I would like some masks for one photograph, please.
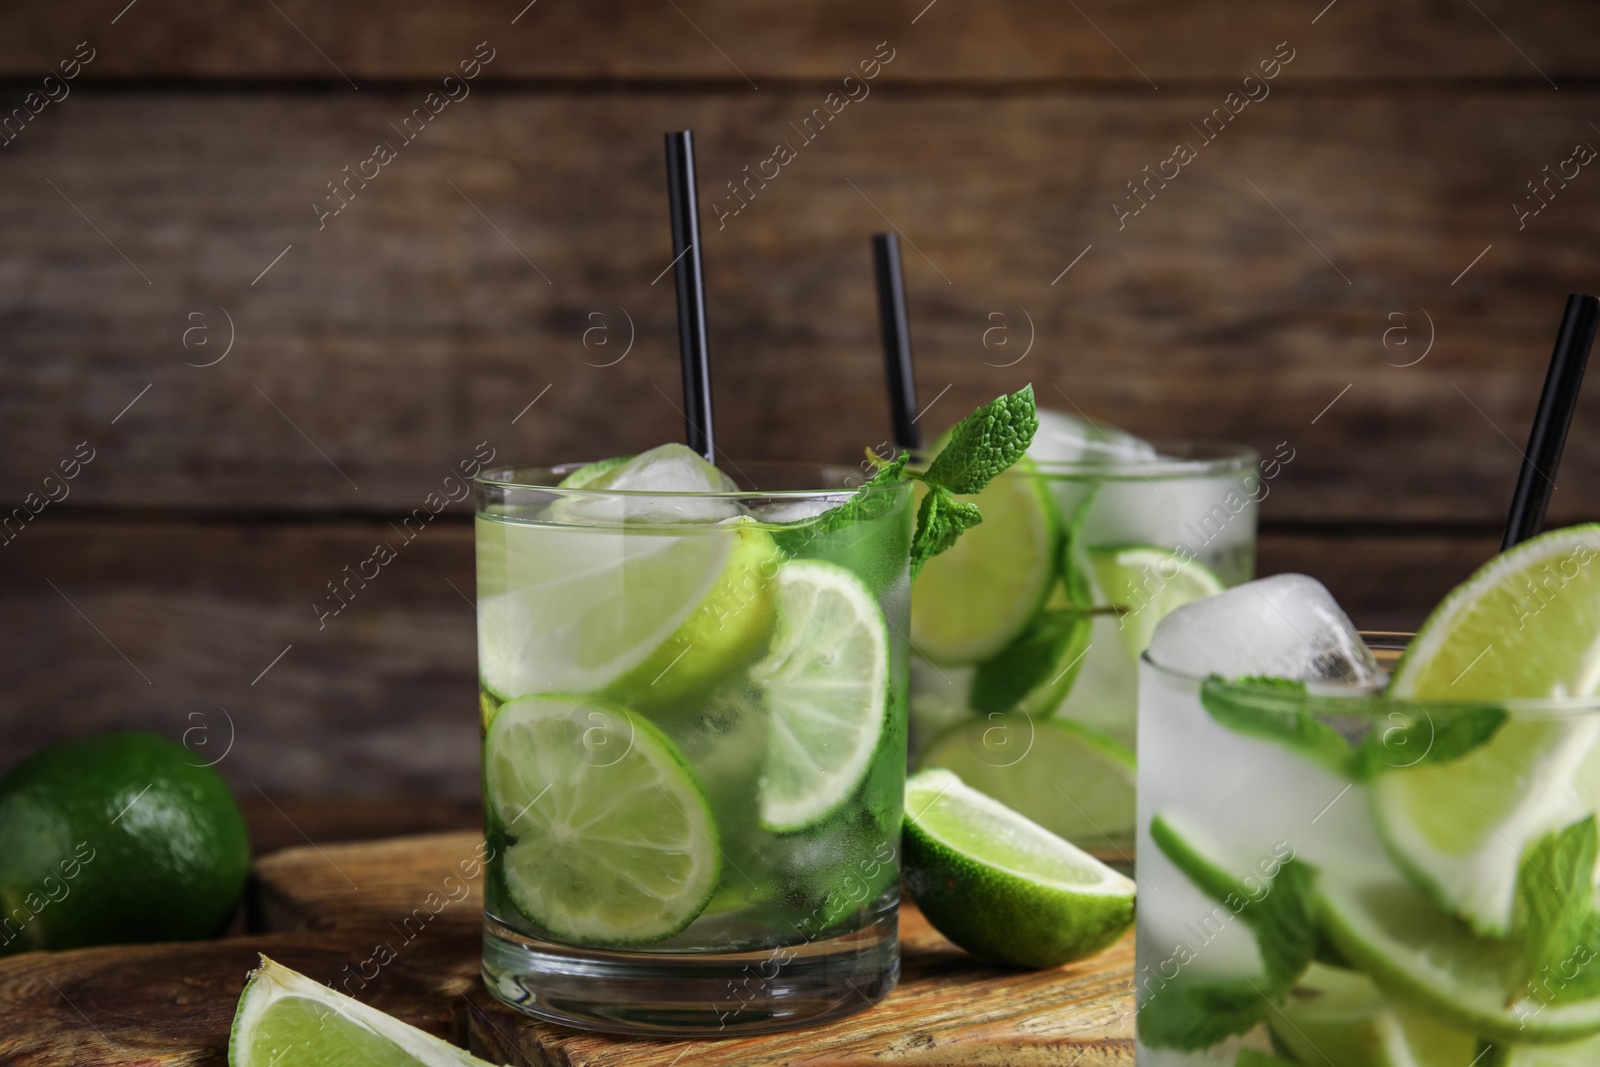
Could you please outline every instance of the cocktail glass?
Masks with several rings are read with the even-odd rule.
[[[1529,911],[1558,894],[1563,842],[1593,818],[1600,799],[1562,787],[1578,773],[1562,754],[1582,756],[1600,733],[1600,699],[1421,701],[1386,697],[1375,687],[1277,685],[1202,677],[1158,666],[1147,654],[1140,666],[1137,970],[1135,974],[1141,1067],[1355,1063],[1600,1063],[1600,993],[1589,934],[1544,964],[1536,956],[1581,927],[1554,933]],[[1365,634],[1381,666],[1393,666],[1408,635]],[[1517,771],[1519,759],[1537,768],[1542,745],[1553,754],[1545,790]],[[1554,836],[1521,850],[1510,842],[1542,818]],[[1463,909],[1440,902],[1463,884],[1479,894]],[[1460,884],[1446,885],[1439,872],[1454,869]],[[1587,884],[1575,896],[1587,904]]]
[[[491,991],[528,1014],[580,1027],[626,1033],[724,1035],[784,1029],[854,1012],[886,995],[897,979],[898,852],[905,770],[911,483],[860,488],[861,473],[841,468],[744,465],[747,491],[651,492],[557,487],[577,466],[486,471],[476,481],[477,600],[487,849],[483,975]]]
[[[1258,505],[1293,450],[1263,460],[1247,447],[1213,442],[1145,442],[1120,434],[1072,463],[1023,459],[977,496],[986,519],[948,553],[930,560],[915,583],[912,619],[911,736],[913,754],[925,765],[947,766],[973,785],[1102,858],[1126,857],[1133,840],[1138,658],[1163,614],[1178,604],[1249,580],[1254,570]]]

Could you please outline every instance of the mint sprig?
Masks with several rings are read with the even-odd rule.
[[[1550,968],[1560,968],[1592,936],[1590,929],[1595,918],[1593,901],[1595,868],[1600,839],[1595,817],[1588,816],[1544,837],[1525,852],[1515,889],[1515,925],[1521,928],[1525,968],[1535,982]]]
[[[1024,455],[1038,427],[1036,403],[1031,384],[1012,394],[1003,395],[964,418],[951,432],[946,445],[923,472],[908,470],[907,475],[924,483],[928,491],[921,504],[911,545],[910,571],[914,579],[928,559],[950,548],[964,531],[983,521],[976,503],[955,500],[956,495],[967,496],[979,493],[996,477]]]

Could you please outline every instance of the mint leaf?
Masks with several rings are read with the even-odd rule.
[[[1252,912],[1259,948],[1268,978],[1275,990],[1286,993],[1311,963],[1317,952],[1317,929],[1313,916],[1311,901],[1315,870],[1302,862],[1290,858],[1277,872],[1266,895],[1251,903],[1246,910]]]
[[[1305,682],[1276,678],[1247,678],[1233,684],[1214,674],[1201,685],[1201,703],[1214,720],[1237,733],[1273,741],[1341,775],[1346,773],[1351,757],[1351,746],[1339,733],[1321,721],[1306,707],[1296,705],[1295,698],[1306,698]]]
[[[1530,976],[1539,976],[1547,967],[1556,968],[1569,959],[1587,939],[1593,917],[1594,874],[1600,835],[1594,815],[1547,835],[1526,851],[1518,873],[1514,901],[1514,925],[1521,929],[1525,965]]]
[[[914,580],[927,560],[952,546],[963,532],[982,521],[981,513],[975,503],[956,501],[949,491],[941,486],[930,486],[919,509],[910,552],[910,572]]]
[[[803,519],[772,531],[773,538],[786,559],[805,555],[806,546],[819,537],[834,533],[858,522],[876,518],[895,503],[892,494],[876,491],[883,487],[904,479],[910,454],[902,452],[898,457],[879,466],[873,477],[865,483],[844,503],[813,518]]]
[[[1090,513],[1102,483],[1091,483],[1085,495],[1075,507],[1067,525],[1062,554],[1062,576],[1067,598],[1072,605],[1087,608],[1093,606],[1093,587],[1089,576],[1090,566],[1084,547],[1085,531]]]
[[[1021,634],[999,652],[976,668],[969,687],[969,705],[978,713],[1006,712],[1015,707],[1037,687],[1056,681],[1061,662],[1068,659],[1071,671],[1081,669],[1083,652],[1089,642],[1090,620],[1085,610],[1068,608],[1042,610]]]
[[[1137,1014],[1137,1032],[1142,1043],[1151,1048],[1172,1048],[1191,1051],[1205,1049],[1229,1037],[1247,1032],[1269,1016],[1273,1006],[1267,991],[1251,979],[1213,979],[1170,982],[1148,993]]]
[[[1506,720],[1506,714],[1502,709],[1467,706],[1456,709],[1432,705],[1428,709],[1397,701],[1382,720],[1377,721],[1351,759],[1349,773],[1355,781],[1365,781],[1380,773],[1459,759],[1488,741]]]
[[[951,432],[947,444],[929,466],[924,477],[930,486],[941,486],[958,495],[971,495],[981,492],[993,478],[1024,455],[1039,424],[1031,383],[1012,395],[1003,395],[964,418]]]

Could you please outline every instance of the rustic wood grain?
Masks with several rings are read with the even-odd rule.
[[[0,365],[0,414],[12,445],[0,455],[0,490],[18,502],[84,439],[99,451],[61,504],[207,510],[413,512],[483,440],[501,457],[573,459],[637,449],[681,433],[671,284],[650,284],[670,262],[661,191],[660,131],[690,124],[700,136],[719,437],[730,456],[850,458],[888,432],[865,239],[888,218],[904,230],[920,386],[935,425],[1031,379],[1047,405],[1080,409],[1146,434],[1230,437],[1270,450],[1285,441],[1298,456],[1275,490],[1271,515],[1303,521],[1497,521],[1504,509],[1565,292],[1595,286],[1599,180],[1583,173],[1519,234],[1511,205],[1524,183],[1589,137],[1597,93],[1294,92],[1292,67],[1273,96],[1251,107],[1121,231],[1111,201],[1222,98],[1211,88],[1157,96],[883,94],[853,105],[721,231],[709,206],[725,178],[762,159],[819,98],[813,89],[647,95],[487,94],[453,105],[320,232],[311,206],[331,178],[363,158],[420,97],[407,89],[306,97],[81,93],[40,118],[0,156],[6,358]],[[1552,512],[1559,521],[1591,515],[1600,462],[1600,397],[1591,389],[1579,412]],[[225,307],[238,331],[232,354],[212,368],[184,366],[221,352],[179,346],[185,308]],[[625,310],[638,338],[626,360],[601,368],[620,348],[583,348],[593,312],[608,314],[613,347],[624,343]],[[64,194],[151,279],[150,285],[63,199]],[[1024,313],[1036,331],[1031,354],[1009,368],[1024,341]],[[1012,333],[984,336],[1004,313]]]
[[[1321,51],[1307,66],[1316,76],[1338,79],[1506,78],[1546,85],[1543,74],[1560,84],[1596,73],[1596,56],[1586,43],[1600,33],[1600,21],[1592,7],[1571,1],[1519,7],[1500,0],[1473,5],[1337,5],[1210,0],[1186,5],[1150,0],[1080,3],[1080,13],[1050,0],[994,0],[980,5],[918,0],[866,5],[837,0],[798,5],[773,1],[693,0],[676,6],[593,0],[581,4],[496,0],[318,4],[313,0],[282,0],[275,6],[235,0],[198,6],[173,0],[144,0],[112,22],[122,5],[72,0],[18,5],[0,42],[0,75],[41,75],[83,38],[100,46],[89,77],[128,77],[317,79],[347,85],[382,78],[439,79],[481,39],[500,49],[492,69],[498,77],[530,79],[714,80],[766,87],[772,79],[839,79],[881,39],[903,44],[916,58],[890,75],[899,82],[1073,81],[1130,84],[1145,92],[1176,79],[1236,79],[1257,61],[1256,39],[1314,41]]]
[[[984,964],[956,948],[930,927],[913,905],[901,906],[902,976],[900,984],[883,1003],[856,1016],[801,1031],[722,1041],[643,1041],[584,1034],[531,1020],[497,1003],[479,985],[471,997],[473,1009],[463,1014],[474,1048],[492,1059],[511,1063],[661,1067],[685,1057],[698,1064],[1043,1064],[1070,1061],[1095,1065],[1132,1063],[1132,934],[1095,959],[1047,971],[1014,971]],[[421,918],[405,925],[429,893],[442,893],[442,878],[475,856],[482,836],[468,833],[286,851],[257,860],[255,871],[264,897],[271,904],[260,913],[271,930],[373,931],[404,951],[403,940],[416,929],[440,939],[476,930],[482,904],[475,878],[470,898],[446,905],[424,926]]]
[[[340,840],[319,827],[315,804],[297,806],[294,796],[311,793],[419,794],[454,798],[447,804],[423,800],[392,809],[381,799],[349,800],[368,837],[395,830],[439,830],[473,826],[480,780],[478,750],[471,527],[454,521],[432,527],[320,631],[312,601],[349,561],[362,559],[389,528],[382,522],[287,523],[63,521],[48,516],[0,552],[0,672],[0,771],[44,743],[120,727],[144,727],[183,742],[226,777],[250,809],[259,847]],[[1495,551],[1499,537],[1492,529],[1411,533],[1404,529],[1272,530],[1260,539],[1259,573],[1299,570],[1326,582],[1359,625],[1372,629],[1413,629],[1440,597]],[[385,823],[400,813],[408,823]],[[280,651],[291,649],[262,675]]]
[[[326,793],[316,796],[284,794],[268,798],[253,792],[238,797],[246,822],[253,852],[258,856],[292,847],[373,840],[395,836],[475,829],[482,826],[481,804],[476,796],[468,798],[413,793],[366,795]],[[344,782],[347,789],[360,783]]]
[[[218,1067],[227,1063],[228,1036],[240,992],[260,953],[325,983],[336,984],[373,952],[369,937],[356,931],[345,935],[323,931],[315,934],[251,935],[219,941],[84,949],[58,953],[38,952],[0,959],[0,996],[7,1007],[0,1017],[0,1061],[15,1067],[115,1067]],[[360,999],[437,1035],[464,1045],[465,995],[476,983],[477,936],[420,938],[360,989]]]

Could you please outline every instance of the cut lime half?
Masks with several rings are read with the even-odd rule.
[[[1600,686],[1600,523],[1554,530],[1497,555],[1447,597],[1426,620],[1397,667],[1389,687],[1391,696],[1423,699],[1490,699],[1593,695]]]
[[[1352,1067],[1469,1067],[1478,1052],[1478,1040],[1472,1033],[1451,1028],[1384,995],[1372,981],[1358,972],[1313,963],[1267,1020],[1276,1042],[1294,1055],[1294,1062],[1304,1064],[1330,1063]]]
[[[586,464],[566,475],[558,484],[558,488],[579,489],[593,486],[604,474],[634,459],[630,454],[604,459]]]
[[[1600,721],[1592,716],[1559,720],[1510,717],[1487,742],[1457,760],[1380,773],[1371,785],[1371,807],[1380,836],[1394,861],[1445,910],[1464,919],[1478,935],[1502,937],[1512,933],[1515,886],[1524,855],[1541,838],[1600,808]]]
[[[652,724],[618,705],[572,695],[540,695],[511,700],[497,711],[485,743],[486,802],[494,825],[509,843],[503,858],[505,887],[516,909],[556,940],[594,946],[645,945],[677,934],[698,916],[716,890],[721,866],[718,831],[702,786],[673,743]]]
[[[1319,879],[1314,906],[1322,929],[1346,959],[1391,995],[1419,1007],[1454,1028],[1503,1043],[1554,1043],[1575,1041],[1600,1032],[1600,998],[1544,1003],[1528,993],[1520,946],[1514,941],[1476,937],[1464,923],[1440,911],[1428,898],[1407,883],[1397,880],[1342,880],[1326,877]]]
[[[1122,609],[1118,623],[1121,646],[1130,660],[1136,661],[1147,648],[1158,623],[1175,608],[1222,592],[1225,586],[1215,573],[1189,555],[1150,546],[1091,547],[1088,552],[1100,592],[1110,604]]]
[[[229,1040],[229,1067],[489,1067],[487,1062],[395,1018],[321,984],[262,955],[260,968],[250,974],[238,1003]]]
[[[927,561],[913,584],[910,640],[917,651],[937,664],[974,664],[996,654],[1023,631],[1045,600],[1055,580],[1062,526],[1055,502],[1027,459],[1020,459],[1014,467],[994,479],[983,492],[969,499],[980,507],[984,521],[965,532],[953,547]]]
[[[848,800],[866,774],[884,728],[888,705],[889,647],[886,623],[876,601],[853,573],[821,561],[794,561],[781,565],[773,582],[777,619],[769,653],[751,668],[751,677],[762,689],[771,717],[768,754],[760,784],[762,825],[776,832],[796,831],[821,821]]]
[[[945,769],[919,772],[906,783],[903,872],[907,884],[922,911],[937,930],[971,953],[1000,963],[1044,968],[1092,955],[1111,945],[1133,924],[1135,884],[1075,846],[969,786]]]
[[[776,562],[771,538],[749,520],[668,532],[657,529],[590,528],[510,522],[481,516],[477,520],[477,551],[503,579],[505,588],[481,588],[478,603],[479,668],[483,687],[502,700],[540,692],[594,692],[615,686],[614,692],[644,710],[668,706],[715,676],[742,664],[759,651],[771,627],[771,608],[766,586]]]
[[[957,774],[966,784],[1002,803],[1055,834],[1086,848],[1105,853],[1130,848],[1135,828],[1135,763],[1133,754],[1109,737],[1073,721],[1056,718],[1035,720],[1018,713],[995,713],[952,726],[928,744],[920,757],[919,768],[944,768]]]
[[[1396,862],[1446,910],[1461,916],[1481,935],[1503,936],[1511,930],[1513,893],[1521,857],[1535,840],[1600,808],[1600,723],[1595,716],[1545,719],[1512,715],[1486,743],[1457,760],[1382,773],[1372,786],[1373,810],[1383,839]],[[1594,695],[1600,676],[1600,524],[1553,531],[1523,543],[1493,559],[1447,597],[1425,623],[1398,666],[1388,689],[1392,696],[1428,700],[1485,700]]]

